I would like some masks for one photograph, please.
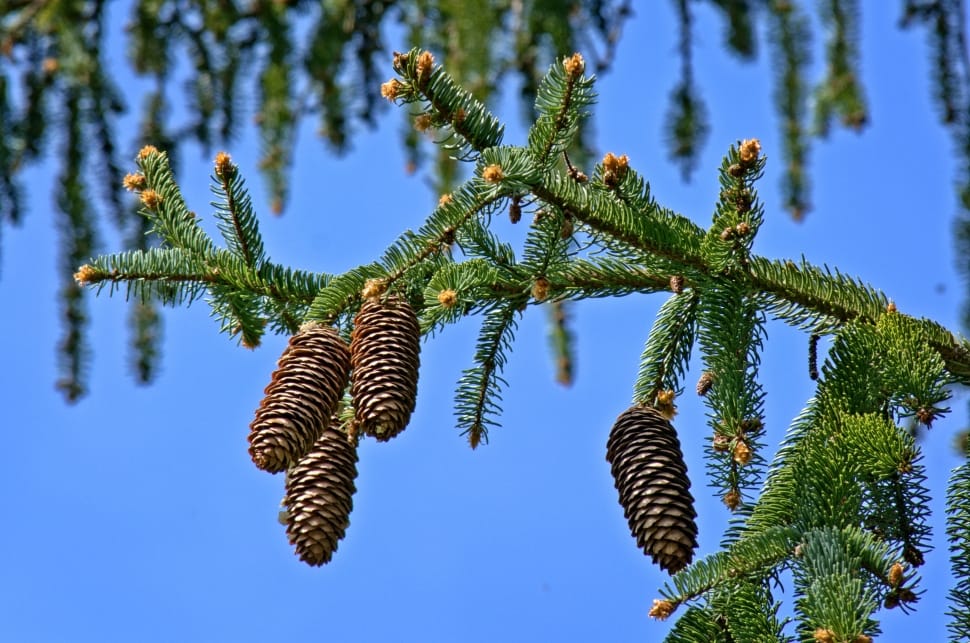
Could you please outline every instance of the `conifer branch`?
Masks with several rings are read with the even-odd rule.
[[[83,129],[82,97],[80,91],[73,91],[68,94],[66,107],[67,131],[63,154],[65,159],[64,170],[60,177],[57,205],[61,214],[60,227],[65,241],[62,247],[62,274],[66,277],[72,273],[73,268],[92,255],[97,241],[90,208],[90,199],[86,193],[82,179],[85,143]],[[70,402],[76,401],[86,392],[83,375],[89,356],[89,348],[85,336],[87,314],[83,293],[78,284],[68,277],[62,287],[62,298],[63,336],[59,344],[59,369],[62,373],[56,385]]]
[[[244,186],[244,180],[239,176],[238,169],[227,153],[221,152],[215,158],[215,177],[219,184],[212,186],[212,191],[222,197],[222,202],[212,204],[216,207],[215,217],[221,222],[219,228],[230,252],[239,255],[249,268],[257,271],[265,258],[265,251],[250,197]]]
[[[633,293],[650,293],[663,291],[669,289],[669,276],[654,271],[647,268],[633,265],[623,260],[609,257],[597,257],[589,259],[575,259],[548,275],[549,299],[565,298],[574,300],[603,297],[624,296]]]
[[[946,532],[949,544],[951,571],[956,581],[949,593],[951,606],[947,613],[950,618],[947,628],[954,640],[970,638],[970,466],[964,463],[952,472],[947,491],[947,503],[946,507],[947,521]]]
[[[198,223],[195,214],[188,209],[177,185],[166,154],[151,145],[145,147],[139,152],[138,161],[144,175],[144,186],[139,188],[143,207],[140,211],[153,225],[152,231],[156,233],[170,246],[190,250],[201,256],[210,256],[215,250],[214,244]]]
[[[705,105],[699,94],[693,79],[692,48],[692,19],[688,0],[676,0],[679,36],[678,51],[680,58],[680,79],[670,95],[665,127],[670,158],[680,166],[683,179],[688,181],[696,163],[709,129]]]
[[[720,641],[723,634],[723,627],[718,622],[717,616],[708,608],[703,608],[691,605],[677,620],[664,640],[664,643],[695,643],[699,641]]]
[[[436,65],[430,52],[414,48],[405,54],[396,53],[394,59],[394,70],[405,80],[403,84],[395,80],[390,81],[382,86],[382,94],[391,101],[399,98],[405,103],[420,99],[426,100],[437,122],[448,124],[461,141],[457,147],[463,151],[462,158],[469,161],[474,155],[501,143],[504,128],[496,117],[489,112],[484,105],[469,92],[456,85],[449,74],[445,73],[440,65]]]
[[[858,130],[864,126],[867,119],[867,110],[859,79],[858,23],[859,19],[859,8],[856,0],[828,0],[822,5],[821,18],[829,36],[826,46],[826,76],[815,90],[815,128],[818,135],[825,136],[829,131],[833,115],[837,112],[845,126]]]
[[[587,115],[584,109],[596,99],[592,88],[593,80],[584,75],[586,61],[577,53],[552,65],[538,88],[536,99],[536,109],[538,115],[528,134],[528,147],[537,166],[546,167],[575,140],[581,119]]]
[[[574,348],[573,350],[574,335],[569,326],[568,302],[554,301],[548,305],[551,325],[550,334],[550,341],[555,362],[556,381],[565,386],[571,385],[574,379],[575,367]]]
[[[775,97],[777,108],[783,119],[782,136],[787,171],[783,180],[783,189],[786,206],[795,220],[800,220],[810,207],[807,196],[808,182],[805,169],[809,146],[804,128],[805,113],[807,106],[805,72],[810,59],[809,46],[811,38],[808,18],[798,4],[784,0],[773,0],[768,3],[770,15],[770,43],[773,49],[772,57],[776,64]]]
[[[778,526],[734,543],[729,549],[712,554],[694,563],[672,577],[671,581],[659,590],[662,596],[676,606],[697,598],[714,588],[734,578],[755,577],[780,564],[791,556],[801,536],[798,530],[785,526]]]
[[[634,387],[634,403],[653,405],[659,393],[664,390],[668,390],[680,393],[682,379],[686,371],[692,350],[696,328],[696,309],[698,301],[697,292],[693,290],[673,295],[663,304],[659,310],[640,358],[640,367]]]
[[[516,327],[515,317],[523,300],[513,300],[487,313],[478,338],[475,356],[476,366],[465,370],[459,382],[455,400],[455,409],[459,428],[468,436],[469,443],[474,449],[482,442],[488,443],[488,428],[497,422],[490,417],[500,411],[498,404],[501,400],[500,388],[507,383],[501,376],[506,360],[506,352],[511,349],[512,335]]]

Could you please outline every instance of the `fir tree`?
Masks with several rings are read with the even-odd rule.
[[[267,330],[294,335],[323,327],[326,341],[293,340],[267,390],[266,406],[283,419],[301,417],[298,440],[286,440],[286,457],[293,459],[284,520],[301,556],[313,565],[328,561],[346,528],[354,487],[357,439],[390,437],[367,427],[383,393],[405,396],[392,399],[394,435],[408,422],[418,358],[413,329],[429,336],[476,313],[482,321],[473,361],[456,385],[456,426],[474,448],[486,443],[498,425],[504,370],[520,317],[534,306],[635,293],[667,295],[646,341],[630,409],[618,413],[608,452],[620,499],[639,544],[672,575],[649,611],[656,619],[676,618],[669,641],[868,641],[878,634],[882,610],[910,610],[918,600],[930,533],[922,450],[908,424],[929,425],[947,413],[952,386],[970,383],[970,344],[933,321],[903,314],[880,290],[831,268],[760,257],[752,248],[765,214],[757,189],[767,160],[756,138],[730,146],[719,169],[720,197],[709,225],[703,226],[659,204],[627,156],[607,153],[587,176],[567,156],[595,99],[594,80],[579,53],[553,62],[536,89],[536,118],[521,144],[504,141],[502,123],[425,51],[415,49],[393,56],[395,77],[381,86],[384,97],[428,117],[448,134],[440,143],[474,167],[473,176],[445,196],[416,231],[403,233],[380,257],[341,274],[313,273],[275,263],[264,254],[258,223],[238,169],[226,154],[217,155],[213,174],[221,245],[208,235],[185,203],[164,149],[144,147],[126,185],[140,197],[142,215],[162,241],[160,247],[101,256],[80,267],[74,277],[80,286],[183,305],[205,294],[224,331],[252,347]],[[802,367],[812,371],[818,386],[770,462],[766,450],[759,364],[768,316],[803,330],[813,353]],[[696,388],[708,408],[710,445],[705,472],[685,470],[676,433],[675,403],[686,387],[687,362],[698,353],[705,368]],[[954,578],[951,629],[955,636],[968,635],[967,477],[961,466],[947,492]],[[691,488],[703,482],[714,487],[733,517],[718,552],[696,558]],[[529,227],[521,249],[502,239],[489,223],[504,210]],[[284,390],[326,390],[326,412],[314,413],[276,393]],[[357,351],[349,380],[344,382],[345,349],[338,333]],[[354,382],[369,382],[364,417]],[[787,594],[775,582],[789,572],[795,585]],[[817,356],[819,338],[826,338],[829,352]],[[783,602],[795,616],[792,622],[780,615]],[[333,409],[341,381],[347,394]]]

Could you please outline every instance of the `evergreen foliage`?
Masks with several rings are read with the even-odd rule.
[[[764,259],[751,252],[763,215],[755,188],[766,162],[755,139],[730,147],[720,170],[722,190],[708,229],[657,204],[625,157],[607,154],[588,178],[564,157],[593,98],[593,80],[579,54],[557,61],[540,84],[536,122],[522,147],[501,142],[501,124],[425,52],[414,49],[394,57],[395,78],[385,96],[399,103],[417,103],[432,120],[454,123],[451,151],[474,164],[474,176],[445,196],[416,232],[403,234],[380,259],[336,276],[306,273],[272,264],[264,255],[255,216],[234,164],[221,153],[215,167],[216,215],[226,246],[216,247],[182,200],[166,154],[149,146],[139,154],[140,173],[126,183],[141,196],[142,213],[162,240],[162,247],[101,257],[77,270],[77,283],[95,288],[126,286],[132,294],[180,305],[206,293],[223,331],[253,346],[267,329],[293,334],[304,319],[337,325],[347,337],[363,301],[401,296],[412,305],[427,336],[477,313],[483,318],[472,361],[456,385],[457,426],[474,448],[486,441],[500,411],[503,368],[512,349],[518,320],[535,304],[637,293],[672,292],[647,338],[633,400],[669,418],[695,348],[710,380],[702,387],[712,429],[707,478],[734,516],[720,549],[675,573],[650,612],[662,619],[685,607],[668,641],[808,640],[865,641],[879,632],[880,609],[908,609],[919,599],[919,569],[929,549],[928,497],[920,448],[908,423],[930,424],[946,412],[952,385],[970,383],[970,348],[937,323],[901,314],[878,290],[829,268]],[[795,421],[769,467],[761,452],[763,391],[757,377],[767,315],[833,341],[820,370],[816,393]],[[965,529],[966,472],[958,471],[949,490],[950,533],[957,585],[953,593],[954,632],[965,631],[967,619]],[[499,209],[526,203],[533,216],[521,251],[502,239],[488,225]],[[794,579],[794,593],[776,597],[782,573]],[[778,617],[782,598],[791,600],[794,623]]]
[[[609,70],[625,24],[635,8],[632,0],[593,0],[469,3],[458,0],[339,0],[324,2],[305,0],[132,0],[126,4],[89,0],[63,2],[8,0],[0,4],[0,183],[0,225],[24,220],[22,170],[53,152],[63,165],[57,203],[63,220],[62,264],[72,266],[99,250],[96,231],[108,225],[120,232],[130,250],[146,250],[159,240],[144,237],[144,221],[123,205],[121,157],[149,142],[167,151],[173,164],[181,148],[192,141],[207,150],[231,140],[251,117],[257,124],[261,146],[261,169],[275,213],[285,210],[293,144],[299,126],[311,118],[325,147],[338,154],[348,149],[357,130],[374,125],[382,112],[379,61],[389,53],[383,37],[390,28],[400,28],[407,43],[429,47],[449,60],[449,74],[417,78],[417,86],[401,88],[417,109],[402,114],[409,123],[402,136],[411,171],[430,162],[438,193],[452,190],[460,178],[455,160],[495,146],[502,134],[499,121],[482,122],[505,80],[513,77],[520,85],[524,115],[544,141],[527,146],[548,163],[561,163],[558,153],[568,140],[572,158],[585,165],[589,158],[588,132],[578,131],[581,110],[560,111],[542,78],[553,59],[579,49],[598,53],[590,64],[600,75]],[[766,50],[775,67],[773,100],[784,137],[786,206],[798,218],[810,209],[809,156],[813,136],[826,136],[835,124],[860,130],[870,117],[860,65],[861,4],[855,0],[818,0],[814,3],[785,0],[674,0],[668,7],[677,24],[680,77],[671,89],[664,131],[670,157],[689,176],[706,141],[708,109],[695,78],[694,25],[699,11],[713,11],[724,27],[724,48],[743,62],[757,56],[759,32],[766,34]],[[901,27],[925,30],[931,60],[933,97],[963,164],[956,186],[964,209],[955,234],[963,256],[970,256],[970,75],[963,0],[901,0]],[[69,401],[83,396],[88,356],[84,294],[67,282],[61,292],[63,324],[61,387]],[[161,327],[154,300],[146,299],[132,312],[133,358],[140,382],[154,377]],[[107,55],[109,11],[126,11],[125,47],[131,71],[150,82],[152,89],[135,96],[116,81],[118,61]],[[140,127],[135,141],[119,141],[116,126],[123,114],[140,109]],[[551,315],[554,343],[568,364],[564,313]],[[429,146],[419,131],[433,131],[448,138],[449,145]],[[825,60],[822,78],[809,78],[810,60]],[[52,151],[51,140],[65,140],[70,150]],[[568,100],[587,101],[579,91]],[[439,101],[429,112],[425,101]],[[238,300],[228,308],[246,309]]]

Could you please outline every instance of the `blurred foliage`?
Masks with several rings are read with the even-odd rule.
[[[61,255],[64,266],[76,264],[76,256],[96,250],[97,231],[110,224],[136,249],[151,246],[122,198],[120,161],[148,142],[167,150],[175,162],[180,145],[196,143],[207,152],[241,134],[241,124],[252,118],[260,134],[262,172],[274,213],[285,210],[295,134],[306,117],[315,122],[320,139],[336,154],[346,151],[360,127],[373,127],[386,107],[379,94],[390,34],[403,34],[403,46],[425,46],[446,62],[455,81],[487,105],[510,80],[519,88],[526,122],[532,122],[534,97],[544,72],[555,58],[580,50],[595,74],[609,71],[625,22],[633,13],[632,0],[495,0],[473,3],[445,0],[134,0],[124,4],[96,0],[5,0],[0,7],[0,224],[22,222],[24,213],[22,170],[55,154],[62,168],[60,190],[71,190],[55,200],[63,218]],[[868,111],[859,63],[860,4],[855,0],[819,0],[811,7],[793,0],[674,0],[670,8],[679,26],[680,79],[671,89],[664,134],[670,157],[688,177],[697,160],[707,132],[707,110],[693,76],[693,16],[699,11],[714,11],[724,24],[724,48],[742,62],[756,58],[759,32],[766,35],[768,51],[776,71],[773,96],[784,140],[786,205],[796,219],[810,210],[808,159],[812,137],[827,135],[834,123],[857,130],[867,123]],[[965,210],[970,210],[970,87],[964,4],[961,0],[903,1],[900,25],[923,28],[927,34],[935,98],[943,125],[953,134],[962,164],[957,188]],[[71,400],[83,395],[86,358],[84,299],[75,291],[65,269],[62,301],[65,323],[61,385]],[[443,192],[460,180],[451,150],[428,143],[412,113],[401,133],[411,171],[430,163],[436,191]],[[141,382],[152,379],[161,319],[147,301],[133,323],[134,370]],[[119,140],[118,118],[134,109],[142,114],[136,140]],[[108,46],[120,10],[126,13],[123,62]],[[807,78],[816,40],[825,45],[822,79]],[[963,255],[970,257],[970,217],[962,216],[955,232]],[[588,133],[582,131],[571,152],[580,167],[591,158]],[[119,84],[118,68],[127,62],[138,82]]]

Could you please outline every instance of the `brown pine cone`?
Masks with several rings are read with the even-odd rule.
[[[397,436],[407,425],[416,404],[419,365],[420,329],[416,315],[408,303],[399,297],[393,296],[382,302],[375,299],[364,302],[356,318],[351,340],[351,389],[355,411],[355,418],[361,430],[382,442]]]
[[[633,406],[618,417],[611,431],[607,446],[607,456],[619,495],[619,501],[638,545],[662,568],[673,574],[685,567],[692,559],[697,543],[696,511],[693,506],[693,498],[689,491],[690,483],[675,429],[655,408],[644,406]]]
[[[332,426],[325,429],[311,449],[286,475],[285,511],[281,515],[285,521],[289,542],[294,545],[298,556],[309,565],[316,566],[329,562],[348,526],[353,504],[352,496],[355,491],[357,452],[344,432]]]
[[[274,473],[282,471],[293,465],[313,444],[330,421],[349,378],[350,354],[348,346],[334,328],[315,322],[307,322],[290,340],[280,359],[253,421],[250,425],[249,451],[255,464],[261,469]]]

